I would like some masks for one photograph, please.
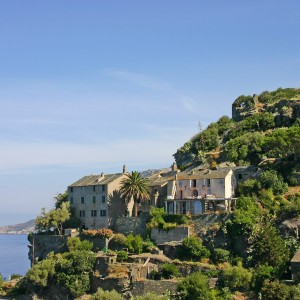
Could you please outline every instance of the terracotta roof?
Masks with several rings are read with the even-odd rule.
[[[293,257],[291,261],[292,262],[300,262],[300,250],[298,250]]]
[[[90,175],[82,177],[82,178],[70,185],[68,186],[71,187],[80,187],[84,186],[103,185],[108,184],[119,178],[125,174],[122,173],[116,173],[118,174],[114,174],[94,175]]]

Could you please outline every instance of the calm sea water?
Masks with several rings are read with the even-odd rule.
[[[27,246],[29,243],[27,239],[27,235],[16,235],[0,234],[0,272],[4,278],[13,273],[23,275],[27,272],[30,267],[30,262],[28,258],[28,248]]]

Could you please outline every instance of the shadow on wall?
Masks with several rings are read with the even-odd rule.
[[[109,195],[108,200],[108,207],[109,227],[113,229],[115,228],[115,226],[116,222],[118,218],[126,216],[128,212],[128,208],[127,205],[122,197],[120,192],[118,190],[114,190],[112,194]]]

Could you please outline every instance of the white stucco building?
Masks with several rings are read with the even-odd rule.
[[[234,198],[234,193],[236,186],[236,179],[231,168],[223,168],[223,169],[213,170],[208,169],[204,170],[200,169],[195,169],[189,172],[178,173],[173,179],[168,182],[168,195],[165,201],[165,209],[170,214],[186,214],[197,215],[210,210],[214,211],[217,210],[231,210],[231,203]]]

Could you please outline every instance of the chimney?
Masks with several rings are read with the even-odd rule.
[[[178,171],[178,168],[176,163],[174,162],[172,166],[172,170],[173,172]]]
[[[123,174],[127,173],[126,172],[126,165],[124,163],[123,168]]]

